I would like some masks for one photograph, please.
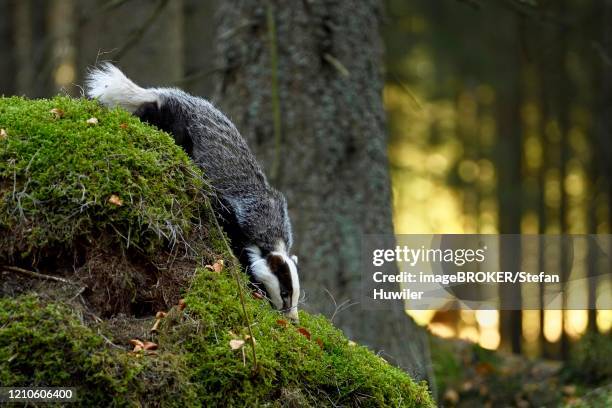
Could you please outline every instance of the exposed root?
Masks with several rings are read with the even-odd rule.
[[[50,280],[67,284],[77,286],[81,286],[77,283],[67,279],[55,276],[48,275],[32,271],[25,269],[19,267],[6,265],[2,265],[0,268],[4,270],[21,274],[38,279]],[[82,286],[83,292],[86,288]],[[78,294],[82,293],[81,289]]]

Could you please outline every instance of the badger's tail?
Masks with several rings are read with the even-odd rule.
[[[158,96],[154,89],[146,89],[137,85],[125,76],[122,71],[110,63],[104,63],[97,67],[92,69],[88,72],[85,83],[87,96],[91,98],[96,98],[103,104],[109,107],[119,106],[133,113],[144,103],[157,102]]]

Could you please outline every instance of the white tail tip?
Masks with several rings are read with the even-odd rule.
[[[103,104],[108,107],[112,107],[119,106],[133,113],[138,107],[144,103],[157,102],[157,95],[153,89],[145,89],[137,85],[124,75],[123,72],[111,63],[102,63],[101,65],[89,71],[87,75],[85,83],[87,96],[91,98],[96,98]]]

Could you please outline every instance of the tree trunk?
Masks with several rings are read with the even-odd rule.
[[[15,69],[13,49],[14,44],[13,37],[13,2],[3,1],[0,4],[0,96],[4,95],[9,96],[15,92]]]
[[[214,90],[213,77],[215,58],[215,17],[217,5],[217,0],[209,0],[204,2],[200,0],[183,0],[184,27],[183,31],[184,53],[184,76],[177,85],[193,94],[209,98]]]
[[[508,34],[514,34],[514,38],[508,38],[509,48],[501,48],[509,51],[500,57],[510,66],[517,67],[507,73],[506,86],[502,88],[500,97],[498,121],[499,137],[497,156],[497,166],[499,170],[498,188],[499,216],[499,234],[515,234],[512,240],[508,237],[501,242],[499,256],[503,270],[516,271],[521,270],[521,242],[520,238],[521,228],[522,202],[522,131],[520,119],[522,59],[520,44],[521,26],[518,20],[517,28]],[[508,310],[509,305],[520,306],[521,292],[520,284],[499,284],[500,308],[500,326],[501,348],[519,354],[521,350],[522,341],[522,310]]]
[[[235,122],[266,169],[272,183],[287,195],[296,241],[293,251],[300,256],[300,275],[306,298],[304,308],[327,316],[351,338],[383,352],[386,359],[407,370],[417,378],[432,380],[428,346],[425,334],[406,314],[401,303],[389,312],[361,310],[358,304],[337,311],[336,305],[359,302],[361,285],[360,240],[363,234],[376,233],[393,234],[385,120],[381,94],[383,85],[381,37],[379,31],[383,12],[381,2],[373,0],[324,1],[284,2],[229,1],[221,3],[218,41],[221,78],[217,94],[221,107]]]

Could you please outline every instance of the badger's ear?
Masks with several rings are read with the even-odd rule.
[[[291,255],[291,258],[297,267],[298,264],[298,257],[295,255]]]

